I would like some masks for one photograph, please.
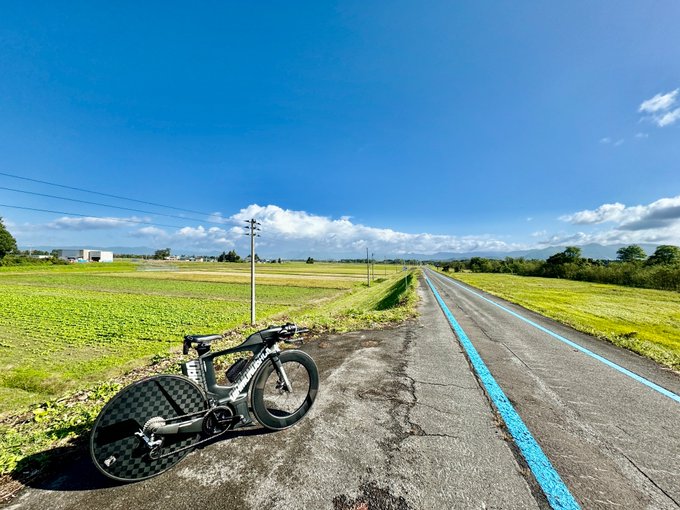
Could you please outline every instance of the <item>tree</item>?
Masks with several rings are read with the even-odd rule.
[[[218,258],[218,262],[238,262],[242,259],[241,258],[235,251],[236,250],[231,250],[231,251],[227,253],[223,252],[222,253]]]
[[[308,257],[308,259],[306,261],[307,264],[312,264],[314,263],[314,259],[312,257]]]
[[[644,250],[638,245],[628,245],[630,246],[623,247],[617,250],[617,257],[619,261],[624,262],[636,262],[640,261],[645,260],[647,256]]]
[[[170,248],[166,248],[164,249],[155,251],[153,258],[157,260],[163,260],[168,257],[169,257],[171,252]]]
[[[579,262],[582,257],[582,253],[581,248],[573,246],[568,246],[563,252],[567,262]]]
[[[680,248],[672,245],[658,245],[654,253],[648,260],[648,264],[653,265],[668,265],[680,262]]]
[[[17,250],[16,240],[5,227],[1,217],[0,218],[0,259],[4,258],[5,255],[12,252]]]
[[[553,266],[562,265],[568,263],[576,263],[582,260],[581,255],[581,248],[570,246],[572,247],[568,247],[562,252],[557,253],[551,256],[545,261],[548,266]]]

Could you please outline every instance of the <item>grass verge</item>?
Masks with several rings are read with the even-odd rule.
[[[57,461],[83,450],[93,422],[103,405],[125,385],[148,375],[159,373],[180,373],[179,365],[183,360],[177,345],[177,352],[167,356],[155,356],[148,365],[136,369],[114,380],[94,385],[65,397],[40,404],[24,412],[6,416],[0,422],[0,501],[9,497],[22,487],[25,482],[40,475]],[[314,336],[330,333],[383,327],[403,321],[416,315],[417,292],[417,271],[413,270],[377,280],[369,287],[358,287],[338,298],[312,306],[304,305],[274,317],[270,317],[254,327],[243,325],[225,332],[223,340],[215,345],[215,350],[240,343],[246,335],[269,324],[289,320],[310,328]],[[223,365],[228,364],[230,360],[224,360]]]
[[[457,273],[453,275],[442,273],[563,323],[575,329],[608,341],[654,360],[659,363],[675,370],[680,370],[680,292],[643,289],[549,278],[529,277],[501,274],[467,273]]]

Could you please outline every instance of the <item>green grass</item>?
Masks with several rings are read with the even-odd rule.
[[[417,280],[417,272],[412,270],[407,272],[395,274],[367,288],[364,283],[360,288],[333,301],[305,310],[300,311],[295,318],[302,324],[310,324],[318,331],[326,330],[337,332],[371,328],[402,321],[415,316],[415,312]]]
[[[563,323],[583,332],[593,335],[653,359],[659,363],[680,371],[680,293],[676,292],[634,288],[612,285],[581,282],[549,278],[525,277],[501,274],[455,273],[450,276]]]
[[[299,264],[291,267],[298,276],[277,272],[287,285],[258,285],[258,326],[248,326],[249,306],[241,284],[235,283],[229,266],[216,271],[216,264],[191,264],[191,273],[176,277],[184,271],[139,276],[133,263],[116,267],[103,265],[59,266],[55,269],[0,273],[0,344],[2,376],[0,380],[0,404],[5,412],[0,421],[0,475],[21,479],[53,462],[58,447],[81,444],[99,410],[124,385],[148,373],[179,372],[181,337],[188,333],[232,332],[219,348],[242,341],[245,335],[272,322],[291,320],[313,329],[315,334],[378,327],[403,320],[415,314],[417,280],[413,272],[393,272],[377,280],[368,288],[356,269],[340,265],[334,274],[331,263],[319,270],[311,265]],[[211,272],[217,280],[206,281],[196,277],[195,272]],[[342,280],[338,288],[327,287],[328,281]],[[345,278],[352,283],[348,289]]]

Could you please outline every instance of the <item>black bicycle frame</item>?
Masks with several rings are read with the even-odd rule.
[[[211,407],[228,404],[233,406],[236,415],[240,415],[245,418],[236,426],[248,425],[252,422],[248,408],[247,395],[250,383],[261,366],[270,358],[281,375],[282,367],[278,355],[280,350],[277,344],[279,328],[273,328],[252,334],[242,343],[235,347],[214,352],[208,352],[191,361],[182,364],[182,370],[185,375],[199,384],[205,392]],[[222,356],[247,351],[253,352],[253,357],[231,385],[218,385],[213,360]],[[286,379],[286,386],[290,385]]]

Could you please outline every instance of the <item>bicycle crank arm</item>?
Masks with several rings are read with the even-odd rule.
[[[223,431],[210,437],[204,439],[194,444],[167,453],[156,455],[151,456],[152,460],[160,460],[171,456],[176,455],[181,452],[194,449],[205,444],[212,442],[216,438],[221,436],[232,430],[228,428]],[[228,420],[224,420],[224,422],[229,421],[237,422],[243,419],[243,415],[236,415]]]
[[[200,433],[203,429],[204,416],[188,421],[164,425],[154,430],[154,435],[168,435],[185,434],[183,433],[191,434]]]
[[[203,431],[203,423],[206,416],[202,416],[193,420],[177,423],[164,425],[153,431],[156,436],[168,435],[173,435],[187,433],[191,434],[194,433],[199,433]],[[224,420],[219,420],[220,425],[232,425],[238,423],[243,420],[243,415],[236,415]]]

